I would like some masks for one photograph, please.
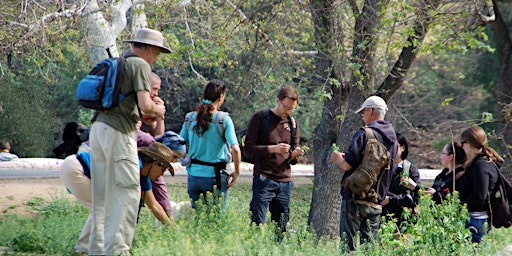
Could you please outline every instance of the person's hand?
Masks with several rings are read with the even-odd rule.
[[[164,104],[156,104],[156,110],[157,108],[156,114],[157,112],[156,117],[163,119],[165,119],[166,108]]]
[[[272,145],[268,147],[269,154],[270,153],[284,153],[289,152],[290,148],[290,145],[286,143],[280,143],[276,145]]]
[[[141,121],[146,124],[151,126],[153,124],[157,121],[158,118],[154,115],[151,115],[143,113],[142,118],[141,116]]]
[[[159,98],[161,97],[156,96],[152,98],[153,102],[158,105],[165,105],[163,99]]]
[[[400,180],[400,184],[405,187],[410,188],[408,189],[413,190],[415,189],[417,185],[415,181],[414,181],[409,177],[401,177]]]
[[[291,156],[290,158],[292,159],[296,159],[304,155],[305,152],[301,147],[297,147],[292,151]]]
[[[334,151],[333,151],[331,155],[331,161],[335,164],[339,166],[344,159],[345,157],[345,153]]]
[[[238,179],[239,173],[235,171],[228,175],[228,181],[227,188],[229,188],[236,183],[237,179]]]
[[[434,188],[428,188],[424,191],[425,193],[426,194],[433,195],[436,191]]]
[[[380,205],[385,206],[388,204],[389,204],[389,196],[386,196],[383,201],[381,201]]]

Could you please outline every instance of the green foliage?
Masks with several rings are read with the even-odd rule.
[[[11,73],[7,73],[4,78],[0,80],[0,88],[2,88],[2,96],[0,99],[0,110],[2,114],[0,116],[0,139],[11,141],[12,152],[24,157],[45,156],[53,143],[54,131],[51,123],[48,123],[45,117],[52,116],[51,111],[47,110],[48,102],[46,96],[48,92],[41,89],[25,79],[16,75]]]
[[[0,138],[12,141],[12,151],[23,157],[44,157],[52,155],[51,150],[60,140],[61,130],[66,122],[77,120],[77,103],[74,93],[78,81],[88,70],[88,63],[80,61],[84,53],[77,44],[79,36],[76,30],[68,30],[66,34],[52,34],[47,37],[48,43],[42,44],[37,50],[19,57],[11,56],[12,60],[9,65],[1,64],[11,69],[5,69],[6,73],[0,80],[0,86],[2,90],[0,100]],[[28,43],[25,47],[28,52],[32,46]],[[86,120],[85,115],[80,116]]]
[[[424,255],[448,255],[469,253],[473,252],[473,246],[470,241],[471,235],[468,229],[464,229],[468,214],[467,210],[461,206],[458,200],[447,199],[443,205],[437,205],[431,200],[429,196],[423,195],[418,210],[420,216],[410,216],[410,223],[405,222],[402,227],[398,228],[395,221],[384,222],[381,226],[379,233],[379,243],[385,245],[383,249],[395,252],[399,254]]]
[[[306,226],[308,216],[312,185],[298,185],[293,190],[291,206],[292,212],[288,230],[281,242],[277,242],[276,227],[273,223],[256,226],[250,223],[248,208],[251,195],[250,184],[238,184],[230,190],[228,209],[223,209],[215,205],[211,206],[200,205],[197,210],[192,210],[181,216],[172,227],[155,226],[155,219],[148,209],[143,209],[131,251],[132,255],[340,255],[340,240],[326,237],[319,239]],[[470,233],[464,226],[467,217],[467,210],[459,204],[457,200],[446,200],[444,205],[435,205],[428,197],[423,196],[418,209],[419,213],[417,218],[411,217],[415,225],[405,224],[398,233],[395,221],[383,222],[379,231],[379,240],[360,247],[354,255],[489,255],[512,242],[510,229],[495,230],[493,234],[485,236],[483,242],[476,248],[470,242]],[[38,212],[34,218],[25,218],[13,215],[5,215],[0,218],[0,245],[8,247],[18,253],[34,253],[52,255],[68,255],[72,252],[81,229],[88,215],[88,209],[76,202],[61,198],[47,203],[36,198],[32,201],[32,205]],[[167,187],[174,200],[188,200],[185,185]]]
[[[166,125],[172,129],[178,130],[185,113],[192,110],[198,102],[205,80],[216,78],[224,80],[229,88],[223,108],[232,115],[237,130],[244,130],[250,117],[255,111],[265,108],[273,107],[278,89],[283,85],[294,85],[301,93],[300,105],[305,106],[309,109],[319,109],[321,103],[307,96],[316,88],[310,88],[309,78],[313,75],[309,70],[313,69],[314,58],[305,58],[298,52],[310,50],[313,46],[312,34],[313,30],[306,2],[296,2],[269,3],[265,1],[245,1],[234,11],[232,4],[219,2],[195,3],[183,8],[176,5],[157,6],[149,5],[145,9],[150,22],[165,24],[166,31],[171,39],[171,45],[176,55],[158,61],[157,73],[172,74],[164,78],[162,93],[173,113],[166,121]],[[319,118],[320,112],[299,110],[293,115],[301,121],[301,136],[308,138]],[[310,120],[306,126],[302,124],[303,119]],[[251,19],[241,20],[244,14]]]
[[[340,151],[339,146],[335,143],[334,142],[331,146],[332,151],[335,152],[339,152]]]
[[[76,242],[78,235],[88,214],[88,209],[78,203],[70,201],[66,199],[58,199],[48,203],[37,199],[32,201],[31,205],[38,210],[35,219],[27,218],[23,218],[13,215],[3,215],[0,227],[0,231],[3,235],[0,238],[0,244],[8,247],[16,252],[33,253],[51,255],[67,255],[73,251],[73,246]]]
[[[150,27],[162,29],[173,50],[173,54],[162,54],[153,67],[163,80],[160,95],[167,103],[166,129],[179,130],[186,112],[191,111],[199,101],[205,80],[219,78],[227,83],[228,91],[223,109],[231,113],[237,132],[245,129],[250,116],[257,110],[274,106],[278,88],[283,85],[294,85],[300,92],[300,109],[293,114],[300,123],[302,138],[309,139],[320,118],[324,102],[332,99],[332,87],[350,86],[372,90],[388,72],[403,47],[410,46],[407,36],[416,36],[412,26],[426,15],[434,18],[415,65],[408,73],[406,81],[389,103],[394,104],[403,116],[390,112],[387,116],[399,130],[422,127],[429,128],[443,120],[480,120],[482,111],[492,113],[494,84],[498,75],[497,56],[491,54],[488,31],[470,21],[474,17],[465,5],[457,2],[435,8],[428,5],[423,13],[413,1],[393,0],[379,6],[381,25],[377,30],[376,40],[380,41],[373,55],[375,67],[364,68],[351,57],[354,33],[351,29],[355,18],[351,13],[351,6],[342,3],[338,7],[343,17],[332,16],[328,19],[343,28],[341,35],[333,35],[332,52],[323,52],[319,55],[307,53],[322,49],[317,40],[308,1],[284,1],[272,2],[258,0],[237,3],[236,9],[228,2],[216,1],[194,2],[184,7],[174,1],[157,4],[146,3],[144,9]],[[89,66],[76,20],[59,17],[45,23],[42,30],[34,30],[29,37],[24,27],[12,27],[0,32],[6,39],[0,43],[0,49],[11,59],[5,70],[14,74],[16,82],[30,84],[42,99],[30,104],[45,106],[31,121],[49,126],[34,135],[42,137],[36,139],[9,130],[6,125],[0,125],[0,135],[15,142],[13,149],[23,156],[45,156],[60,138],[60,130],[67,121],[77,121],[88,125],[92,112],[78,109],[73,92],[79,79],[89,70]],[[27,22],[31,19],[20,11],[19,4],[8,2],[3,7],[7,21]],[[58,6],[39,7],[35,5],[28,5],[34,15],[55,11]],[[337,64],[318,72],[316,62],[326,56]],[[323,72],[335,74],[322,81],[317,75]],[[353,76],[356,84],[348,86],[346,76]],[[374,70],[378,71],[374,78],[361,70]],[[127,35],[125,32],[118,40],[120,46]],[[27,143],[15,144],[22,140],[31,140],[32,147]],[[413,39],[412,45],[420,44],[418,39]],[[12,93],[2,92],[9,99]],[[28,130],[35,126],[19,127]],[[110,3],[100,3],[103,8]],[[342,122],[345,116],[337,116]],[[0,85],[7,81],[3,77]]]

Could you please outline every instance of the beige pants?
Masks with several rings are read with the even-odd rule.
[[[79,201],[89,208],[89,215],[80,235],[77,244],[75,248],[77,252],[88,252],[89,239],[93,217],[92,210],[92,201],[91,182],[89,178],[84,175],[83,168],[79,161],[77,159],[75,155],[71,155],[64,160],[60,167],[60,176],[63,183]]]
[[[93,216],[89,246],[89,254],[98,255],[120,255],[127,254],[131,246],[136,226],[136,220],[140,195],[138,160],[136,142],[136,132],[129,134],[124,134],[101,122],[94,122],[91,129],[90,136],[91,170],[92,198],[92,208]]]

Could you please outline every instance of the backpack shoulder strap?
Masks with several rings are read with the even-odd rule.
[[[115,82],[116,84],[120,84],[122,81],[122,72],[123,74],[126,58],[122,56],[119,57],[115,58],[116,60],[116,77]],[[128,96],[132,94],[135,94],[135,91],[133,90],[126,94],[119,93],[120,95],[120,100],[121,100]],[[135,98],[136,102],[138,100],[136,96]]]
[[[373,132],[373,129],[369,128],[371,127],[365,126],[362,128],[364,129],[368,139],[368,141],[371,140],[376,140],[376,138]]]
[[[193,120],[192,117],[193,119],[193,114],[196,112],[194,111],[187,113],[185,117],[186,129],[189,130],[190,126],[190,122],[194,121]]]
[[[261,118],[260,128],[258,132],[258,140],[257,138],[258,143],[262,143],[260,142],[265,139],[266,135],[267,137],[268,135],[270,123],[270,109],[263,109],[265,110],[261,110],[262,114],[262,120]]]
[[[227,112],[219,111],[218,110],[217,115],[216,119],[213,122],[216,124],[219,134],[224,141],[226,141],[225,134],[225,120],[229,115],[229,113]]]

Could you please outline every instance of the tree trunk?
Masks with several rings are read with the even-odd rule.
[[[336,69],[333,61],[339,58],[333,49],[335,41],[333,35],[337,29],[335,13],[337,9],[332,1],[317,0],[310,3],[312,12],[313,21],[315,25],[315,38],[318,45],[319,56],[316,64],[317,78],[314,80],[315,86],[327,88],[332,96],[331,100],[325,101],[321,119],[319,124],[315,129],[312,136],[314,152],[315,174],[311,206],[308,219],[308,223],[312,229],[316,231],[317,235],[322,236],[327,235],[336,236],[339,222],[339,206],[341,198],[340,191],[340,181],[342,177],[342,173],[338,170],[334,169],[330,165],[330,160],[331,144],[335,143],[335,139],[341,128],[341,124],[338,119],[345,111],[346,98],[348,94],[346,85],[341,81],[341,86],[331,82],[331,78],[340,82],[342,78],[342,71]],[[341,41],[344,39],[340,38],[337,40]]]
[[[125,28],[127,23],[126,18],[126,12],[132,5],[132,0],[125,0],[117,1],[110,6],[112,18],[110,22],[104,17],[96,0],[91,0],[87,1],[82,1],[82,5],[86,4],[86,6],[81,17],[82,31],[84,38],[86,47],[89,54],[89,59],[92,66],[104,59],[109,58],[106,49],[109,48],[113,58],[119,56],[119,51],[117,45],[117,39],[120,34]]]
[[[502,103],[512,103],[512,40],[508,26],[498,6],[498,1],[494,0],[493,2],[494,6],[494,11],[496,18],[495,22],[491,22],[491,27],[494,33],[497,51],[500,64],[499,78],[498,78],[496,86],[496,94],[497,102]],[[510,120],[505,120],[500,126],[500,130],[502,135],[501,140],[501,149],[502,155],[505,159],[505,164],[502,168],[507,176],[507,177],[512,178],[512,168],[510,146],[512,143],[512,132]]]
[[[320,237],[326,235],[339,236],[339,213],[341,200],[340,191],[340,183],[344,172],[330,162],[331,145],[334,141],[342,151],[347,148],[354,133],[364,124],[360,116],[354,113],[360,106],[367,96],[373,94],[375,74],[374,56],[377,42],[375,32],[380,25],[380,15],[378,10],[389,1],[366,0],[360,13],[355,2],[350,1],[356,20],[353,46],[354,46],[351,58],[353,66],[357,67],[350,80],[351,88],[342,82],[340,88],[331,84],[333,98],[325,102],[321,120],[313,133],[315,174],[311,207],[308,222],[310,226]],[[403,48],[394,66],[377,90],[377,94],[381,96],[387,101],[402,84],[419,51],[420,46],[425,37],[428,25],[432,22],[432,18],[428,16],[427,8],[436,8],[440,1],[436,1],[426,5],[419,7],[417,20],[412,27],[417,34],[406,39],[410,42],[414,42]],[[342,75],[336,75],[336,71],[341,74],[340,68],[332,68],[332,59],[341,59],[333,48],[335,44],[327,44],[336,32],[336,21],[330,19],[337,11],[330,1],[316,0],[311,2],[313,18],[316,30],[316,40],[319,46],[319,52],[331,53],[317,63],[318,76],[324,79],[342,77]],[[326,70],[333,70],[329,73],[321,72]],[[327,65],[331,69],[324,69]]]
[[[312,6],[316,35],[316,40],[321,48],[319,52],[331,53],[325,58],[321,58],[317,65],[324,68],[317,68],[318,76],[324,78],[332,92],[332,99],[325,102],[321,120],[314,132],[313,137],[315,152],[314,156],[315,170],[314,186],[311,207],[308,222],[311,228],[320,236],[328,235],[336,237],[339,233],[339,213],[341,201],[340,184],[343,172],[330,161],[331,145],[334,141],[342,150],[347,146],[353,131],[360,126],[361,121],[358,115],[353,115],[354,105],[361,105],[362,91],[356,88],[350,88],[344,84],[336,85],[328,83],[326,78],[337,78],[336,69],[331,65],[333,59],[338,59],[335,44],[327,44],[336,32],[332,27],[339,27],[334,24],[333,14],[337,11],[330,1],[313,1]],[[363,48],[355,47],[353,53],[354,59],[360,64],[361,74],[367,74],[367,78],[373,77],[372,72],[368,72],[372,67],[373,57],[372,56],[376,41],[371,38],[376,36],[373,31],[378,22],[376,9],[378,1],[365,1],[362,13],[355,13],[356,19],[354,45],[361,46],[366,42]],[[343,113],[346,113],[342,124],[341,121]],[[327,63],[331,68],[324,69]],[[333,70],[327,74],[326,70]],[[347,110],[347,101],[350,106]],[[337,73],[342,74],[342,69]],[[361,79],[357,77],[352,79]]]

